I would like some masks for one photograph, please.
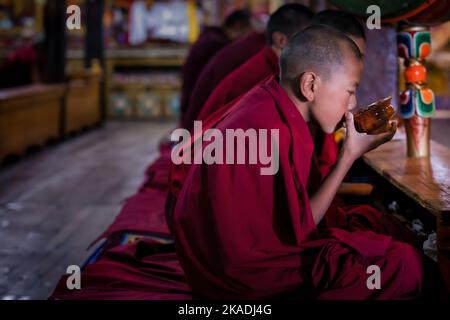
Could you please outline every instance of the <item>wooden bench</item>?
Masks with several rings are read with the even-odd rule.
[[[87,72],[85,73],[71,75],[70,79],[71,81],[67,84],[67,88],[65,100],[64,114],[63,131],[64,135],[75,132],[87,127],[91,127],[101,122],[100,93],[100,75],[96,75]]]
[[[100,85],[101,75],[89,72],[70,75],[70,81],[64,84],[56,84],[52,85],[40,84],[0,90],[0,162],[8,155],[22,155],[30,146],[40,146],[52,139],[57,140],[70,133],[75,132],[87,127],[91,127],[102,122],[100,102]]]
[[[62,100],[64,95],[64,85],[50,85],[36,84],[33,85],[9,89],[0,90],[0,160],[6,156],[12,154],[22,155],[30,146],[39,146],[44,144],[51,139],[58,139],[60,136],[60,120],[62,104]]]

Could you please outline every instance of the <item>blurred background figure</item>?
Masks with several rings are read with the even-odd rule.
[[[182,78],[181,107],[180,105],[182,117],[186,111],[192,91],[199,75],[210,59],[221,49],[226,45],[236,40],[249,34],[252,30],[250,15],[248,11],[238,10],[231,13],[225,20],[222,26],[213,26],[205,27],[198,39],[191,47],[185,63],[183,67]]]
[[[40,37],[35,37],[31,34],[23,35],[22,43],[4,59],[0,66],[0,88],[5,88],[28,85],[42,80],[42,69],[41,69],[43,61],[43,39]]]

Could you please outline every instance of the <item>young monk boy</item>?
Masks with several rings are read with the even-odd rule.
[[[381,299],[408,299],[417,297],[422,287],[422,264],[420,255],[413,247],[384,235],[362,230],[352,232],[338,228],[328,228],[319,232],[317,226],[323,218],[342,180],[354,161],[364,153],[391,139],[397,129],[395,123],[389,132],[374,136],[358,133],[354,127],[352,114],[347,111],[356,106],[355,90],[360,79],[362,68],[362,55],[353,41],[342,33],[326,26],[312,26],[294,36],[282,52],[280,79],[275,77],[254,88],[239,101],[239,105],[215,127],[224,135],[228,129],[279,130],[279,139],[265,141],[270,152],[278,154],[279,169],[272,175],[262,175],[260,170],[264,167],[261,163],[251,164],[194,164],[189,171],[175,207],[173,228],[178,256],[194,295],[211,299],[256,298]],[[314,144],[306,122],[315,122],[325,133],[331,133],[344,115],[347,132],[345,141],[336,165],[314,194],[308,196],[307,187]],[[375,287],[368,285],[371,268],[380,268],[380,283]],[[249,159],[250,146],[248,141],[244,146]]]

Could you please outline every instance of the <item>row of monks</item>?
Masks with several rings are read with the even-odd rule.
[[[202,132],[212,129],[222,133],[229,129],[277,129],[280,135],[275,147],[267,140],[267,148],[279,155],[279,170],[273,175],[261,175],[262,164],[172,163],[173,142],[163,141],[160,147],[160,157],[147,168],[144,182],[135,195],[130,197],[112,225],[100,237],[107,241],[83,269],[81,290],[67,290],[68,276],[63,276],[52,295],[52,299],[242,299],[412,299],[420,296],[423,282],[423,255],[415,245],[414,237],[396,221],[369,205],[349,206],[335,194],[355,161],[365,153],[390,140],[396,131],[396,123],[386,133],[369,135],[355,131],[352,112],[357,103],[355,94],[364,66],[365,32],[359,20],[344,12],[329,10],[315,14],[300,4],[286,4],[272,14],[263,33],[251,31],[248,14],[236,11],[225,22],[223,28],[207,27],[191,49],[184,68],[181,127],[192,132],[194,121],[202,121]],[[368,284],[368,270],[374,266],[380,270],[380,283],[374,287]],[[336,144],[333,133],[342,122],[347,131],[342,147]],[[182,149],[190,148],[198,137],[194,136]],[[123,240],[131,235],[139,235],[132,241]],[[212,141],[202,141],[206,147]]]

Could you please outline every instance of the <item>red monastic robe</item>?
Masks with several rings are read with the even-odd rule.
[[[53,293],[49,299],[56,300],[165,300],[180,300],[193,299],[185,278],[184,273],[180,266],[172,244],[164,245],[150,239],[146,239],[125,245],[116,247],[104,252],[99,260],[86,266],[82,273],[81,284],[81,290],[68,290],[66,282],[69,275],[64,275],[58,283]]]
[[[194,295],[212,299],[306,297],[325,299],[405,299],[417,297],[421,289],[423,274],[421,256],[411,245],[393,240],[390,236],[364,230],[364,226],[317,229],[314,223],[309,203],[307,188],[313,151],[313,142],[307,125],[294,105],[275,79],[253,89],[241,99],[233,111],[215,127],[224,134],[225,129],[279,129],[279,172],[274,175],[260,175],[261,165],[222,164],[193,164],[187,175],[175,208],[173,229],[178,257]],[[381,272],[381,290],[370,290],[367,286],[367,268],[372,265],[380,266]]]
[[[199,75],[210,59],[221,49],[230,42],[222,28],[218,27],[207,27],[201,34],[196,42],[192,45],[183,67],[182,78],[181,103],[181,111],[183,117],[187,109],[191,94]]]
[[[264,34],[257,33],[253,33],[226,46],[215,55],[206,65],[198,78],[190,97],[190,99],[186,114],[182,120],[182,127],[189,129],[193,126],[193,121],[197,118],[202,107],[218,83],[231,72],[240,66],[251,57],[264,47],[265,43],[265,39]]]

